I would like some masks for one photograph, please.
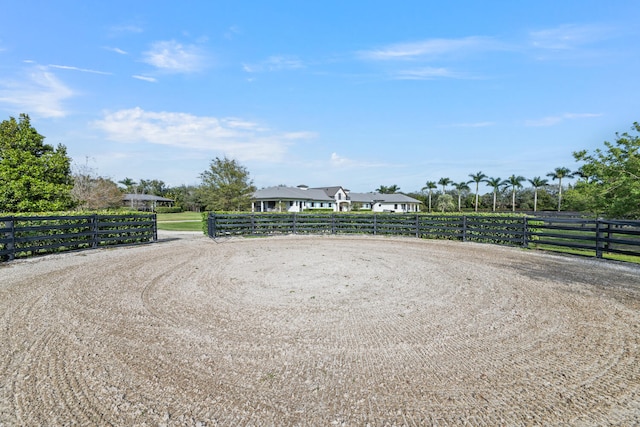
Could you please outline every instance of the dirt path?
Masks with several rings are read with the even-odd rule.
[[[455,242],[366,237],[291,237],[260,239],[210,240],[198,234],[160,232],[160,244],[50,256],[0,265],[0,426],[21,425],[482,425],[640,425],[640,268],[493,246]]]

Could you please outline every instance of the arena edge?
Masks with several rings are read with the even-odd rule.
[[[640,263],[640,221],[574,218],[563,218],[506,214],[476,214],[470,215],[448,214],[395,214],[351,213],[312,214],[300,213],[210,213],[206,216],[206,234],[212,238],[235,236],[267,236],[281,234],[361,234],[407,236],[422,238],[455,240],[518,246],[628,261]]]

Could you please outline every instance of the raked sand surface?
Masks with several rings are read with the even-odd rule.
[[[0,264],[0,426],[125,425],[251,426],[552,425],[640,425],[640,267],[482,244],[400,238],[341,236],[296,236],[210,240],[198,233],[160,232],[160,242],[149,245],[68,253]]]

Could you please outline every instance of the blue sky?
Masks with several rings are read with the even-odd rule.
[[[238,1],[26,1],[5,3],[0,31],[0,119],[28,112],[36,129],[52,144],[64,143],[77,166],[88,164],[97,174],[115,179],[161,179],[170,185],[195,184],[213,158],[226,156],[246,165],[257,188],[276,185],[343,186],[357,192],[371,191],[381,185],[398,185],[402,191],[419,191],[427,181],[448,177],[457,182],[469,180],[469,174],[481,171],[492,177],[544,176],[558,166],[577,168],[572,151],[598,148],[640,119],[640,1],[577,1]]]

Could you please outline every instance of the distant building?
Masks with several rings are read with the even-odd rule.
[[[123,194],[123,206],[142,211],[155,211],[158,206],[172,206],[174,200],[154,195],[144,194]]]
[[[288,187],[282,186],[265,188],[255,192],[252,199],[252,212],[299,212],[319,210],[330,210],[336,212],[357,210],[369,210],[373,212],[398,212],[402,213],[419,212],[419,207],[422,202],[418,200],[400,193],[391,194],[373,193],[353,193],[340,186],[309,188],[306,184],[295,187]]]

